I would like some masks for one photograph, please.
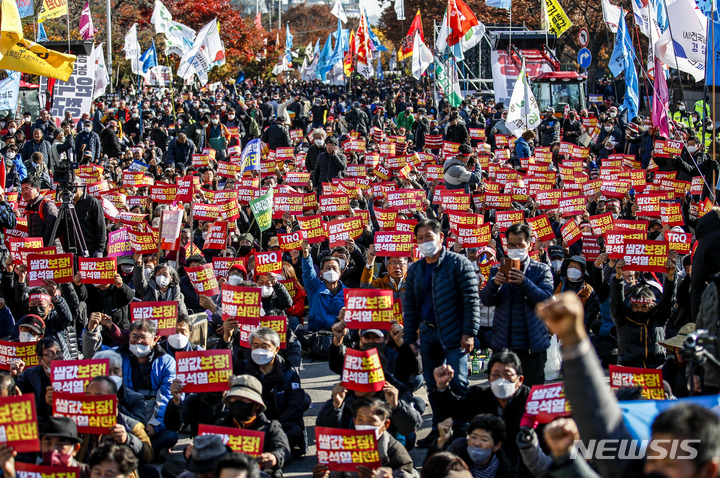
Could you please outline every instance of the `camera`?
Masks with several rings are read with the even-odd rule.
[[[714,350],[717,346],[717,337],[711,336],[708,330],[703,329],[699,329],[694,333],[688,334],[683,343],[681,354],[684,360],[690,363],[701,365],[708,359],[717,364],[717,359],[706,347],[711,346]]]
[[[66,161],[57,165],[53,173],[53,180],[57,183],[59,187],[64,189],[70,186],[75,187],[75,170],[79,164]]]

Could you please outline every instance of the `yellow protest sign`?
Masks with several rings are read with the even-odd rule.
[[[541,2],[543,10],[543,28],[554,34],[559,38],[563,33],[572,27],[572,23],[562,8],[557,0],[545,0]]]
[[[43,0],[42,7],[40,12],[38,16],[38,23],[41,23],[48,19],[59,17],[68,13],[68,7],[67,0]]]

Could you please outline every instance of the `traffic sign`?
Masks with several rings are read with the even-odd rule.
[[[592,61],[592,56],[590,51],[586,47],[579,50],[577,59],[579,64],[581,68],[587,69],[590,65]]]
[[[588,46],[589,42],[589,32],[587,28],[583,27],[578,32],[578,41],[581,47],[584,48]]]

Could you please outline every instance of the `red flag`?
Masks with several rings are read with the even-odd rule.
[[[470,29],[479,23],[475,15],[465,3],[461,0],[448,0],[448,13],[449,33],[447,41],[448,45],[452,46],[458,43]]]
[[[0,187],[2,187],[3,192],[4,192],[6,185],[6,173],[5,162],[5,158],[3,155],[1,160],[0,158]]]
[[[403,40],[401,48],[398,54],[398,60],[402,60],[411,56],[412,57],[415,32],[417,30],[419,30],[420,38],[424,43],[424,35],[421,20],[420,10],[418,10],[414,19],[411,25],[407,35]]]
[[[350,34],[349,41],[349,48],[344,58],[343,66],[345,75],[349,77],[354,70],[354,65],[356,53],[356,39],[354,30],[352,30]]]
[[[255,27],[259,30],[263,31],[264,29],[261,22],[261,14],[259,11],[256,15],[254,23]]]

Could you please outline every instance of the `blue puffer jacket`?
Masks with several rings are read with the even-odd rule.
[[[431,276],[435,316],[440,338],[445,347],[458,347],[462,335],[475,336],[479,329],[480,317],[477,276],[470,261],[464,256],[451,252],[443,247],[438,263]],[[405,297],[402,305],[404,313],[404,339],[409,343],[415,343],[418,337],[417,331],[420,324],[420,317],[422,302],[425,258],[410,265],[407,276]]]
[[[309,317],[308,326],[311,331],[316,331],[322,329],[328,329],[333,325],[337,318],[340,310],[344,307],[344,290],[345,286],[340,281],[340,289],[338,293],[333,295],[327,287],[322,279],[317,276],[311,257],[302,259],[303,282],[307,293],[309,306]]]
[[[493,329],[492,350],[498,350],[505,348],[510,348],[510,337],[513,333],[518,340],[522,334],[525,338],[519,341],[527,340],[527,348],[532,353],[544,352],[549,346],[550,340],[546,327],[543,322],[534,312],[535,306],[553,295],[553,279],[551,269],[547,264],[532,260],[526,260],[524,267],[525,281],[520,285],[510,284],[496,285],[494,279],[499,267],[492,268],[487,284],[480,294],[481,302],[487,306],[495,306]]]

